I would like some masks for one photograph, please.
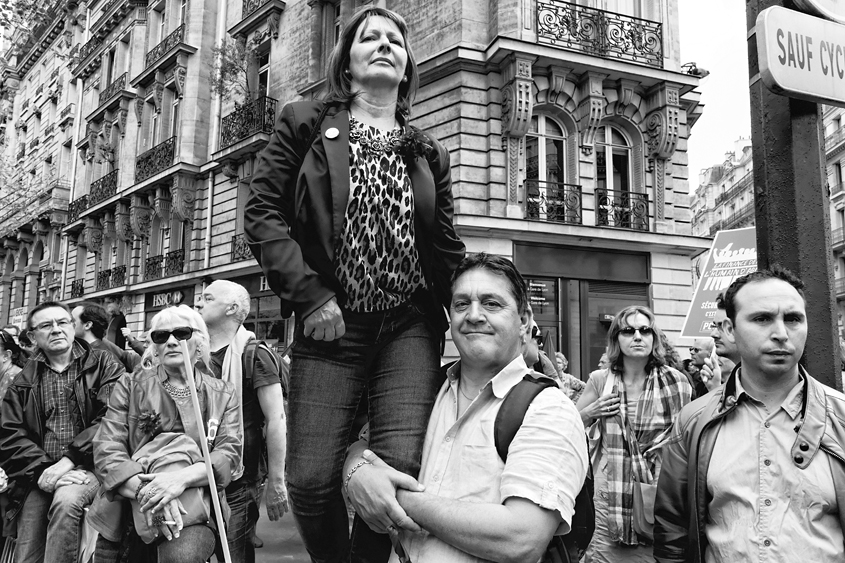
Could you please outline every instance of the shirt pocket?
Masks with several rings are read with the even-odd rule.
[[[460,492],[456,498],[469,501],[500,503],[500,492],[501,476],[504,465],[494,445],[465,445],[461,450],[458,477],[458,481],[454,484],[455,490]]]

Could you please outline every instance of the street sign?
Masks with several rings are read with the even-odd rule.
[[[845,24],[845,1],[841,0],[794,0],[797,7],[802,10],[825,18],[836,22]]]
[[[725,291],[735,279],[757,270],[757,247],[755,226],[749,228],[721,231],[716,234],[685,320],[681,336],[693,338],[710,336],[713,320],[716,310],[716,297]]]
[[[763,82],[774,93],[832,105],[845,106],[845,25],[825,20],[781,7],[772,7],[760,12],[756,22],[756,37],[758,52],[760,75]]]

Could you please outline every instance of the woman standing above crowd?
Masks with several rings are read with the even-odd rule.
[[[647,496],[650,484],[656,486],[662,459],[661,449],[681,408],[691,400],[692,389],[686,377],[667,365],[660,330],[650,309],[640,306],[630,306],[619,312],[612,321],[608,334],[608,368],[592,373],[586,388],[577,405],[589,435],[595,475],[596,530],[586,556],[586,563],[653,563],[653,555],[647,531],[639,535],[636,529],[634,499],[639,491]],[[653,503],[650,508],[653,522]]]
[[[464,246],[454,231],[449,153],[434,138],[408,125],[409,112],[419,79],[405,21],[396,12],[367,6],[354,14],[344,27],[330,58],[326,101],[289,103],[282,111],[269,143],[258,159],[244,213],[245,235],[273,290],[280,298],[285,316],[295,312],[297,320],[289,398],[289,428],[294,428],[289,441],[287,472],[292,511],[312,559],[330,562],[347,560],[350,550],[346,512],[341,490],[341,473],[349,434],[362,394],[369,396],[370,448],[397,470],[416,476],[429,414],[440,382],[440,347],[448,324],[444,309],[448,306],[451,274],[464,255]],[[356,559],[386,560],[390,545],[385,537],[374,534],[358,519],[353,528],[352,550]]]

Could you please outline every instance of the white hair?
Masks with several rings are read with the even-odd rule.
[[[186,325],[194,329],[191,339],[196,342],[198,354],[206,369],[210,369],[210,349],[208,332],[206,324],[197,311],[185,304],[166,308],[156,314],[151,320],[146,340],[147,345],[141,360],[142,367],[146,369],[154,368],[159,365],[160,360],[156,352],[155,346],[151,339],[151,333],[159,326],[169,320],[178,319],[182,321],[186,321]]]
[[[216,295],[217,300],[223,298],[227,302],[233,304],[237,307],[236,320],[242,324],[248,316],[250,311],[250,296],[247,290],[240,284],[227,280],[214,280],[208,287],[220,288],[222,295]]]

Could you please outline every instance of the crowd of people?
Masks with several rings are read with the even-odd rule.
[[[326,99],[285,105],[269,143],[256,162],[243,215],[246,238],[285,314],[296,318],[291,358],[282,358],[245,327],[251,297],[239,284],[219,279],[205,286],[194,308],[179,304],[156,313],[140,339],[128,330],[116,298],[101,304],[44,302],[29,311],[25,332],[12,325],[0,333],[0,501],[4,535],[15,538],[15,562],[158,562],[254,561],[259,507],[263,502],[272,521],[290,511],[313,563],[625,562],[844,561],[845,552],[845,396],[819,383],[799,365],[808,333],[802,281],[777,266],[736,279],[720,298],[711,336],[696,340],[684,361],[646,306],[625,306],[614,315],[598,368],[587,376],[569,373],[563,352],[545,354],[524,278],[508,258],[468,252],[454,228],[449,153],[437,140],[407,123],[419,77],[405,21],[393,11],[367,5],[346,21],[330,59]],[[447,330],[458,360],[442,366]]]

